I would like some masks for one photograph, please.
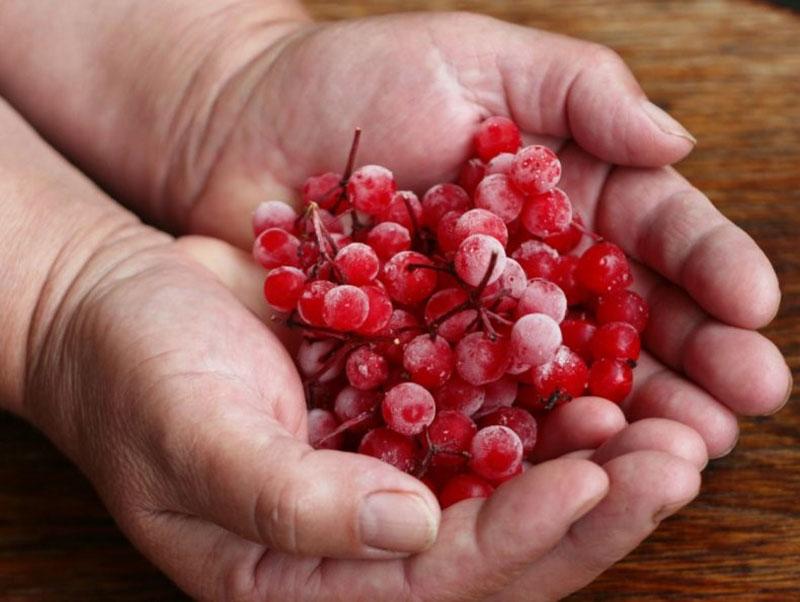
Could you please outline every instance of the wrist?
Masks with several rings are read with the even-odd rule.
[[[310,20],[299,2],[292,0],[169,0],[154,3],[148,0],[126,0],[122,2],[86,2],[81,8],[54,0],[32,3],[22,0],[0,3],[0,39],[4,39],[4,51],[0,55],[0,82],[4,95],[41,131],[75,159],[95,179],[152,221],[181,227],[187,199],[201,187],[218,146],[224,143],[218,116],[235,117],[237,103],[244,103],[252,70],[269,63],[272,49],[289,34]],[[40,44],[42,37],[52,40],[50,44]],[[55,93],[60,102],[50,102]]]

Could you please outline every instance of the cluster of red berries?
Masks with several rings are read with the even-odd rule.
[[[269,271],[263,290],[272,308],[287,314],[286,323],[304,335],[296,359],[305,380],[309,406],[309,438],[315,447],[351,450],[374,456],[421,478],[437,493],[443,508],[468,497],[488,496],[496,485],[518,474],[536,445],[538,421],[548,410],[586,392],[619,402],[628,395],[649,309],[642,297],[626,288],[633,282],[629,264],[620,248],[586,231],[565,193],[557,187],[562,165],[551,149],[536,145],[522,148],[519,128],[506,117],[491,117],[480,125],[474,141],[477,157],[465,163],[457,183],[436,184],[420,199],[411,191],[397,191],[392,172],[374,164],[352,171],[360,131],[356,135],[345,174],[329,173],[309,178],[302,189],[303,215],[278,200],[264,203],[254,212],[255,258]]]

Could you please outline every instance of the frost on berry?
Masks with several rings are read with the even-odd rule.
[[[518,152],[509,172],[509,176],[514,186],[523,193],[531,195],[544,193],[554,188],[559,182],[561,175],[561,165],[555,153],[546,147],[538,145],[533,145],[522,149]]]
[[[623,250],[587,231],[566,194],[557,187],[562,171],[557,155],[543,146],[521,147],[519,128],[506,117],[490,117],[478,127],[474,138],[477,156],[464,163],[456,183],[434,184],[420,200],[413,191],[398,191],[391,171],[371,164],[354,171],[360,131],[356,132],[345,170],[310,177],[300,191],[305,205],[301,214],[279,200],[263,203],[253,212],[254,257],[266,270],[263,293],[272,307],[285,315],[273,315],[302,337],[295,358],[308,395],[308,437],[314,447],[353,450],[379,459],[420,478],[446,507],[468,498],[489,496],[497,485],[523,472],[544,423],[536,420],[549,410],[587,392],[620,402],[629,394],[649,311],[645,300],[627,288],[633,279]]]
[[[477,207],[490,211],[499,217],[505,222],[511,222],[520,215],[525,201],[524,196],[512,186],[508,177],[504,174],[493,174],[485,177],[475,189],[475,203]]]
[[[398,303],[413,305],[428,298],[436,287],[437,281],[436,272],[431,269],[434,265],[428,257],[415,251],[406,251],[398,254],[391,258],[383,267],[382,280],[391,298]]]
[[[386,393],[382,405],[382,413],[388,427],[396,432],[406,435],[415,435],[420,433],[433,421],[436,410],[434,399],[429,391],[416,383],[402,383],[393,387]]]
[[[256,237],[266,230],[272,228],[276,228],[284,230],[288,232],[293,232],[298,215],[292,207],[281,201],[269,201],[261,203],[254,211],[252,218],[253,231]]]
[[[388,207],[396,190],[396,184],[392,172],[384,167],[375,165],[368,165],[360,168],[353,173],[348,182],[347,189],[349,200],[355,209],[372,216],[380,216]]]
[[[500,242],[495,238],[482,234],[473,234],[465,239],[459,246],[454,259],[455,271],[462,280],[471,286],[476,287],[483,283],[490,284],[500,278],[504,270],[506,257],[505,250]]]
[[[502,153],[515,153],[521,145],[521,134],[519,128],[511,119],[501,116],[494,116],[486,119],[481,123],[474,137],[474,143],[477,154],[484,161],[488,161]]]

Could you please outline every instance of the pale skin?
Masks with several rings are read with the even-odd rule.
[[[13,0],[0,5],[0,92],[17,111],[0,104],[0,254],[0,278],[16,294],[0,299],[6,329],[0,388],[3,405],[34,423],[85,471],[132,542],[190,594],[200,599],[301,600],[552,600],[581,588],[637,545],[664,518],[694,498],[706,459],[727,454],[737,442],[736,415],[772,414],[785,403],[792,378],[776,346],[755,331],[774,317],[780,297],[776,276],[759,247],[669,166],[690,152],[694,143],[678,123],[644,103],[644,94],[617,55],[594,45],[470,15],[405,15],[336,24],[312,24],[295,3],[185,0],[62,3]],[[289,199],[307,175],[341,167],[354,126],[366,130],[358,162],[387,164],[405,188],[420,189],[453,176],[479,119],[491,114],[511,114],[529,138],[561,148],[565,188],[591,228],[622,246],[636,262],[636,288],[652,303],[651,324],[634,391],[622,408],[599,398],[580,398],[552,413],[533,468],[500,489],[489,501],[470,500],[442,512],[424,485],[374,459],[307,447],[303,390],[287,351],[261,320],[267,315],[259,293],[263,273],[248,258],[250,210],[267,197]],[[141,224],[38,138],[22,117],[89,175],[140,215],[184,236],[177,239]],[[397,493],[378,539],[360,519],[371,492]]]

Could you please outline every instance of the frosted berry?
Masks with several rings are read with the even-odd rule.
[[[633,279],[627,259],[621,249],[612,243],[602,242],[594,245],[585,251],[578,263],[576,270],[576,278],[583,287],[595,295],[604,295],[616,290],[625,288],[632,283]]]
[[[309,411],[307,419],[309,444],[313,447],[319,449],[340,449],[342,444],[342,433],[335,433],[340,424],[332,412],[322,409],[317,408]]]
[[[271,228],[262,232],[255,241],[253,248],[253,254],[255,258],[263,267],[270,269],[282,266],[300,267],[299,252],[300,241],[295,236],[280,228]]]
[[[298,300],[297,306],[298,312],[302,320],[307,324],[314,326],[321,327],[326,325],[323,315],[324,299],[327,292],[334,288],[335,284],[326,280],[317,280],[306,284]]]
[[[431,453],[431,465],[441,467],[459,467],[466,464],[468,451],[473,437],[477,431],[475,423],[461,412],[446,410],[438,412],[422,438],[422,450]]]
[[[456,475],[444,484],[439,493],[438,498],[443,510],[465,499],[480,498],[484,498],[489,497],[495,488],[487,481],[473,474],[466,473]]]
[[[519,262],[529,279],[530,278],[542,278],[549,279],[551,274],[555,268],[559,258],[558,252],[548,245],[540,241],[532,240],[527,240],[520,245],[512,254],[512,258]]]
[[[406,382],[395,386],[386,393],[382,405],[382,413],[388,427],[397,432],[408,436],[419,434],[433,421],[436,410],[434,399],[428,390],[418,384]]]
[[[565,318],[567,307],[567,299],[563,291],[555,283],[539,278],[534,278],[529,281],[519,300],[517,307],[517,316],[521,317],[528,314],[537,313],[546,314],[558,323]]]
[[[252,220],[253,230],[256,237],[266,230],[272,228],[282,229],[288,232],[293,232],[298,215],[292,207],[281,201],[268,201],[260,204],[253,213]]]
[[[500,242],[505,247],[508,242],[508,231],[506,226],[502,219],[492,212],[484,209],[472,209],[460,215],[457,220],[454,228],[456,247],[465,239],[469,236],[475,234],[483,234],[494,238]]]
[[[456,369],[461,378],[473,385],[484,385],[500,379],[505,374],[510,362],[508,342],[502,338],[495,340],[481,332],[467,334],[456,346]]]
[[[307,205],[313,203],[324,209],[331,209],[336,205],[343,193],[342,180],[342,176],[338,173],[329,172],[316,176],[309,177],[303,185],[301,192],[303,202]]]
[[[522,366],[524,371],[526,367],[538,366],[552,360],[562,341],[561,332],[557,322],[547,315],[540,313],[532,313],[521,317],[514,325],[511,331],[510,344],[510,354],[512,366]],[[511,373],[519,373],[516,369]]]
[[[368,284],[376,278],[380,269],[380,260],[372,247],[362,243],[355,242],[342,247],[336,255],[334,262],[340,274],[347,283],[355,285],[363,285]]]
[[[555,187],[553,190],[531,197],[525,203],[521,212],[521,221],[528,232],[539,237],[547,237],[567,231],[571,225],[573,217],[571,204],[565,192]]]
[[[473,234],[465,239],[459,246],[454,258],[454,265],[456,272],[461,279],[468,284],[475,287],[484,282],[490,284],[499,278],[504,271],[506,255],[503,245],[495,238],[482,234]]]
[[[392,172],[384,167],[373,165],[367,165],[356,170],[351,176],[347,185],[348,198],[355,209],[372,216],[379,216],[383,214],[389,205],[396,190],[396,184]]]
[[[369,314],[369,299],[366,293],[357,287],[350,285],[341,285],[333,288],[326,293],[323,302],[323,319],[328,327],[341,331],[350,331],[355,330],[364,324]]]
[[[394,222],[404,226],[410,233],[414,233],[421,223],[422,217],[422,206],[416,194],[410,191],[396,191],[381,217],[381,221]]]
[[[376,225],[367,233],[366,242],[375,252],[381,260],[387,261],[400,252],[410,250],[412,242],[409,230],[404,226],[394,222],[387,221]]]
[[[480,410],[485,400],[485,391],[484,387],[473,385],[455,375],[434,392],[437,409],[441,411],[450,410],[457,411],[467,416],[471,416]]]
[[[474,144],[477,155],[484,161],[488,161],[501,153],[515,153],[521,145],[521,136],[519,128],[511,119],[501,116],[494,116],[486,119],[481,123],[474,137]]]
[[[626,362],[604,358],[594,362],[591,367],[588,380],[588,389],[591,394],[608,399],[614,402],[618,403],[624,400],[631,390],[633,377],[631,368]]]
[[[306,280],[305,274],[299,269],[287,266],[283,266],[270,271],[265,280],[264,287],[265,298],[274,309],[283,312],[289,312],[294,310],[303,291]]]
[[[423,334],[418,336],[409,342],[405,348],[403,356],[403,365],[413,381],[427,388],[435,388],[441,386],[450,379],[454,365],[454,355],[447,341],[440,336]]]
[[[502,407],[482,417],[479,422],[480,427],[484,427],[494,425],[500,425],[505,426],[513,430],[519,437],[523,447],[523,455],[526,457],[531,454],[537,441],[538,427],[536,419],[527,411],[523,409],[514,407]]]
[[[440,184],[433,187],[426,192],[421,202],[422,206],[422,218],[423,224],[435,230],[440,219],[449,211],[456,211],[463,212],[468,210],[471,206],[470,198],[464,189],[454,184]]]
[[[360,287],[363,292],[367,295],[368,301],[368,312],[367,317],[363,324],[356,329],[359,334],[368,335],[374,335],[384,330],[390,322],[393,310],[393,306],[386,292],[382,287],[375,285],[369,285]]]
[[[484,209],[496,214],[505,222],[511,222],[519,216],[525,203],[525,198],[519,191],[512,186],[508,177],[504,174],[493,174],[485,177],[477,187],[474,194],[476,207]]]
[[[428,257],[415,251],[406,251],[396,255],[389,260],[383,268],[382,279],[391,298],[398,303],[409,305],[414,305],[428,298],[435,289],[437,284],[437,276],[435,271],[431,269],[434,265]]]
[[[496,481],[512,475],[521,467],[523,455],[523,445],[518,435],[511,429],[505,426],[493,425],[480,429],[473,438],[470,446],[471,458],[469,465],[476,474],[491,481]]]
[[[411,438],[387,428],[377,428],[368,432],[362,439],[358,449],[359,453],[375,457],[387,463],[404,472],[412,472],[416,464],[417,449],[415,443]]]
[[[518,152],[509,172],[510,178],[515,187],[523,193],[531,195],[540,194],[553,189],[559,182],[561,175],[561,165],[555,153],[546,147],[538,145],[533,145],[522,149]]]
[[[369,390],[377,388],[387,380],[389,373],[387,361],[384,357],[366,346],[362,346],[352,352],[347,359],[345,366],[345,372],[348,380],[352,387],[361,390]]]

